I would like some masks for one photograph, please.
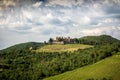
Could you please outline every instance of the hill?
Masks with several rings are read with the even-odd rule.
[[[88,36],[82,37],[77,39],[77,37],[75,40],[76,44],[72,44],[62,45],[49,45],[45,47],[42,46],[46,45],[47,44],[36,42],[29,42],[17,44],[15,45],[2,50],[2,51],[5,50],[3,51],[9,50],[7,51],[18,50],[28,50],[31,46],[33,50],[39,49],[42,50],[40,48],[43,47],[42,49],[43,49],[43,52],[45,48],[48,48],[49,50],[49,47],[53,48],[53,47],[57,48],[55,47],[59,47],[59,46],[64,48],[65,46],[65,49],[67,45],[69,49],[70,47],[75,49],[76,50],[80,47],[82,46],[84,48],[85,47],[89,47],[90,45],[105,44],[110,43],[110,44],[115,42],[119,41],[119,40],[108,35],[101,35],[99,36]],[[84,46],[82,45],[78,45],[80,44],[89,44]]]
[[[100,61],[94,64],[83,67],[75,70],[66,72],[62,74],[48,78],[44,79],[45,80],[119,80],[120,78],[120,53],[119,55],[115,55],[113,56]]]
[[[111,43],[109,44],[119,41],[118,39],[111,37],[113,36],[105,35],[102,35],[98,36],[86,36],[78,39],[79,43],[86,44],[97,45],[102,44],[104,44]]]
[[[79,49],[83,49],[92,47],[94,47],[90,45],[78,44],[64,44],[66,45],[62,44],[54,44],[50,45],[46,45],[36,50],[38,52],[55,52],[68,51],[74,51]]]
[[[0,51],[0,79],[3,80],[17,80],[41,80],[44,78],[45,78],[56,75],[72,70],[82,67],[86,66],[87,65],[93,64],[110,56],[114,55],[118,52],[120,52],[120,42],[115,42],[111,44],[98,45],[91,48],[81,49],[80,49],[76,51],[55,52],[39,52],[31,51],[34,50],[46,47],[47,46],[51,47],[53,45],[50,45],[42,43],[28,42],[29,43],[24,43],[15,45],[8,48]],[[69,50],[69,47],[75,48],[79,46],[81,46],[81,44],[65,44],[64,46],[63,44],[61,48],[66,45]],[[54,48],[56,47],[57,49],[58,45],[55,45]],[[30,50],[30,49],[32,46],[32,50]],[[82,46],[82,47],[83,48],[85,45]]]
[[[45,45],[44,43],[32,42],[25,42],[27,43],[22,43],[14,45],[0,51],[8,51],[21,50],[29,50],[30,47],[32,47],[32,49],[36,49],[41,47]]]
[[[35,51],[40,52],[54,52],[69,51],[74,51],[79,49],[83,49],[88,48],[93,46],[90,45],[98,45],[111,44],[115,42],[118,42],[120,40],[116,40],[118,39],[111,37],[113,36],[105,35],[102,35],[98,36],[87,36],[80,38],[76,39],[78,38],[75,38],[73,39],[75,43],[76,44],[58,44],[46,45],[43,47],[41,47]]]

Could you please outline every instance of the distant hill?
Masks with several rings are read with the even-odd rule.
[[[44,79],[45,80],[120,80],[120,53],[119,55],[115,55],[113,56],[100,61],[94,64],[86,66],[81,68],[75,69],[76,70],[66,72],[62,74],[58,75],[48,78]]]
[[[111,37],[113,36],[105,35],[101,35],[99,36],[86,36],[78,39],[79,41],[79,43],[86,44],[98,45],[99,44],[104,44],[111,43],[109,44],[119,41],[118,39]]]
[[[79,38],[75,38],[75,42],[78,44],[83,44],[94,45],[105,44],[109,43],[109,44],[119,41],[119,40],[108,35],[102,35],[98,36],[87,36]],[[2,50],[2,51],[5,50],[3,51],[8,50],[10,51],[15,50],[25,50],[23,49],[28,50],[30,47],[34,50],[38,49],[46,44],[42,43],[36,42],[25,42],[27,43],[23,43],[17,44],[15,45]]]
[[[32,42],[25,42],[27,43],[23,43],[17,44],[15,45],[2,50],[3,51],[7,51],[20,50],[29,50],[29,48],[35,49],[40,48],[40,47],[46,45],[44,43]]]

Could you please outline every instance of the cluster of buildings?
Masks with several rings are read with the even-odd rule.
[[[57,37],[55,38],[57,39],[53,40],[53,44],[60,44],[71,43],[75,43],[75,40],[69,37]]]

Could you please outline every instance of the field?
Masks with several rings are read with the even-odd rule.
[[[90,45],[78,44],[64,44],[66,45],[62,44],[51,44],[53,45],[48,45],[44,46],[39,49],[35,50],[38,52],[55,52],[68,51],[74,51],[79,49],[83,49],[92,47],[94,47]]]
[[[120,54],[116,55],[115,55],[111,57],[105,59],[94,64],[83,67],[75,70],[66,72],[62,74],[58,75],[48,78],[44,79],[45,80],[120,80]]]

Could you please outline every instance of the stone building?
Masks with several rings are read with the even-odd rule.
[[[70,43],[74,43],[74,39],[72,39],[69,37],[57,37],[55,38],[57,39],[53,40],[53,44],[61,44]]]

